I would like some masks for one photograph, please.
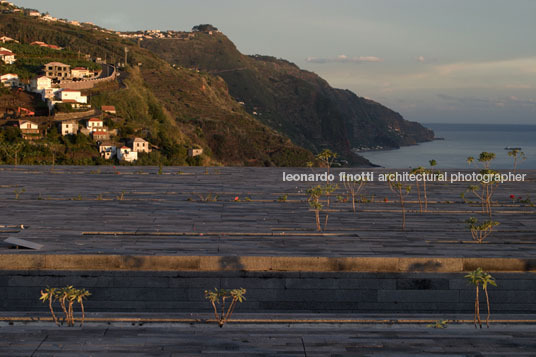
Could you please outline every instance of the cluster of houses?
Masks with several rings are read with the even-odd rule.
[[[138,153],[150,153],[152,150],[150,143],[142,138],[137,137],[130,140],[126,144],[121,144],[110,140],[112,136],[117,135],[117,130],[109,130],[104,124],[103,120],[99,118],[92,118],[84,122],[85,126],[80,125],[79,120],[66,120],[57,122],[58,128],[62,136],[73,135],[80,133],[92,136],[97,143],[100,155],[107,160],[116,158],[121,161],[130,162],[138,161]],[[30,120],[22,119],[17,122],[24,140],[35,140],[41,138],[41,131],[38,124]]]
[[[82,94],[81,90],[73,90],[61,88],[57,88],[54,84],[59,83],[63,80],[73,80],[92,79],[99,76],[100,72],[90,70],[84,67],[76,67],[71,69],[71,66],[60,62],[53,62],[43,65],[43,71],[44,75],[34,78],[28,83],[25,84],[21,82],[17,74],[9,73],[0,75],[1,84],[6,87],[14,87],[23,88],[24,90],[38,94],[44,102],[46,102],[51,112],[56,104],[69,104],[74,109],[88,109],[91,107],[88,103],[88,98]]]
[[[150,30],[131,32],[114,32],[118,35],[123,38],[138,39],[172,39],[189,40],[195,37],[197,32],[203,32],[209,35],[213,35],[222,32],[211,26],[206,29],[201,30],[195,27],[192,32],[180,31],[166,30],[168,31],[154,30]]]
[[[174,39],[189,40],[195,37],[195,33],[191,32],[177,31],[167,30],[169,31],[153,30],[144,30],[146,31],[126,32],[121,32],[117,31],[116,34],[123,38],[136,39]]]

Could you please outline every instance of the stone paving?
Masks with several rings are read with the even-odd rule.
[[[0,253],[37,254],[49,253],[70,254],[218,255],[265,256],[388,257],[406,256],[469,257],[502,257],[533,258],[536,245],[536,209],[525,203],[513,203],[510,194],[525,199],[536,191],[536,171],[519,171],[528,174],[527,182],[501,184],[495,195],[494,220],[502,223],[484,245],[474,245],[464,222],[470,215],[485,221],[478,204],[466,204],[459,195],[469,184],[428,183],[429,213],[419,214],[415,191],[408,198],[407,230],[401,230],[401,212],[395,196],[388,188],[386,183],[374,182],[367,185],[361,196],[374,202],[358,203],[358,214],[353,214],[350,203],[336,202],[336,196],[347,196],[342,186],[333,196],[327,231],[323,234],[315,233],[314,214],[308,208],[306,191],[313,183],[282,182],[283,172],[310,173],[312,169],[250,168],[212,168],[166,167],[162,176],[155,167],[57,167],[4,167],[0,168],[0,207],[3,213],[0,222],[0,241],[12,236],[43,245],[41,250],[12,250],[8,244],[0,244]],[[346,172],[361,173],[362,169],[347,169]],[[285,203],[277,200],[287,194]],[[376,175],[386,170],[374,169]],[[477,200],[468,193],[469,200]],[[233,202],[237,196],[241,202]],[[210,200],[217,195],[217,201]]]
[[[536,352],[536,328],[526,325],[493,325],[488,329],[476,329],[470,325],[450,325],[445,329],[435,329],[420,325],[390,325],[270,324],[266,325],[252,324],[229,324],[220,329],[217,325],[197,324],[125,325],[87,324],[82,328],[58,328],[50,324],[35,323],[27,325],[16,324],[12,326],[0,325],[0,356],[195,356],[199,355],[232,356],[429,356],[437,355],[450,356],[534,356]]]

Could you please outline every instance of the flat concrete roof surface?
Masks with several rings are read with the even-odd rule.
[[[393,356],[428,356],[433,355],[466,356],[496,355],[509,356],[528,356],[536,354],[536,331],[533,325],[492,324],[489,328],[476,329],[470,324],[449,324],[443,329],[432,328],[422,324],[284,324],[265,324],[229,323],[220,329],[216,324],[185,323],[181,324],[148,324],[130,323],[98,324],[88,323],[83,327],[57,327],[50,322],[25,324],[16,323],[10,326],[0,323],[0,356],[90,356],[94,355],[117,356],[185,356],[210,355],[257,356],[349,356],[364,355]]]
[[[520,171],[529,175],[526,182],[500,184],[494,196],[493,219],[501,223],[484,244],[475,245],[464,222],[470,215],[485,220],[478,203],[467,204],[459,196],[470,183],[428,183],[428,213],[419,213],[415,187],[407,199],[407,230],[401,230],[402,215],[396,197],[384,182],[370,182],[360,194],[369,203],[358,203],[358,213],[353,213],[350,202],[337,202],[337,196],[347,197],[342,184],[332,196],[327,229],[321,233],[315,231],[314,213],[308,209],[306,190],[315,183],[282,182],[282,172],[299,173],[322,172],[324,169],[266,168],[219,168],[165,167],[161,176],[155,167],[55,167],[0,167],[0,207],[3,213],[0,222],[0,241],[11,236],[44,245],[40,250],[13,250],[6,244],[0,245],[1,254],[29,253],[208,256],[230,256],[417,257],[501,257],[524,258],[534,257],[536,242],[536,208],[511,200],[510,195],[526,199],[536,192],[536,171]],[[345,172],[360,173],[363,169],[344,169]],[[477,201],[469,192],[466,199]],[[386,170],[374,169],[377,174]],[[285,203],[280,197],[287,195]]]

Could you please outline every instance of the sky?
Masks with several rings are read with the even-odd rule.
[[[241,52],[248,54],[264,54],[290,60],[302,68],[317,73],[335,87],[351,90],[360,96],[375,100],[402,114],[406,119],[426,123],[487,123],[536,124],[536,49],[534,37],[536,30],[536,0],[444,0],[224,0],[150,0],[86,0],[14,0],[17,5],[49,12],[57,17],[90,22],[115,30],[159,29],[164,30],[190,30],[195,24],[210,23],[217,27],[233,41]]]

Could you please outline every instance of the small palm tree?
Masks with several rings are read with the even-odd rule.
[[[475,328],[477,328],[477,320],[479,325],[482,329],[482,325],[480,315],[480,303],[479,294],[480,286],[482,283],[482,288],[485,293],[488,313],[486,320],[486,325],[489,329],[490,305],[488,290],[488,285],[497,286],[494,278],[488,273],[483,271],[481,267],[480,267],[464,276],[473,285],[474,285],[476,290],[475,299],[474,322]]]
[[[475,160],[474,157],[470,156],[466,159],[467,164],[470,166],[471,166],[471,165],[474,161]]]
[[[205,290],[205,298],[210,301],[213,307],[216,320],[221,329],[225,323],[228,322],[238,302],[242,303],[245,299],[246,289],[241,288],[232,290],[219,289],[215,288],[214,290]],[[231,303],[229,305],[226,310],[226,300],[231,299]]]
[[[482,270],[481,268],[477,268],[476,270],[469,273],[469,274],[465,275],[465,278],[469,280],[469,282],[475,286],[476,291],[474,307],[474,321],[475,329],[477,326],[477,320],[480,327],[481,328],[482,326],[480,317],[479,302],[479,292],[481,280]]]
[[[411,174],[420,175],[422,175],[423,178],[422,183],[423,190],[422,190],[424,201],[424,210],[423,207],[423,200],[421,197],[421,192],[419,179],[415,181],[418,197],[420,212],[420,213],[427,212],[428,201],[427,196],[427,188],[426,179],[425,175],[430,172],[430,171],[421,166],[416,168],[411,171]]]
[[[58,320],[54,312],[53,308],[53,304],[57,298],[57,289],[48,287],[44,290],[45,291],[41,290],[41,295],[40,300],[44,303],[48,301],[48,305],[52,316],[54,321],[58,327],[60,325]]]
[[[76,292],[76,300],[79,305],[80,305],[82,314],[82,317],[80,326],[84,326],[83,325],[85,318],[85,313],[84,300],[88,298],[91,294],[88,290],[84,289],[77,289]]]
[[[524,153],[518,149],[514,149],[508,152],[508,156],[513,157],[514,161],[513,166],[513,172],[516,173],[517,167],[518,159],[523,160],[527,159]]]
[[[490,308],[490,304],[488,292],[488,285],[491,285],[497,287],[496,281],[492,275],[483,271],[481,277],[482,287],[485,293],[487,305],[487,312],[486,324],[489,329]]]

